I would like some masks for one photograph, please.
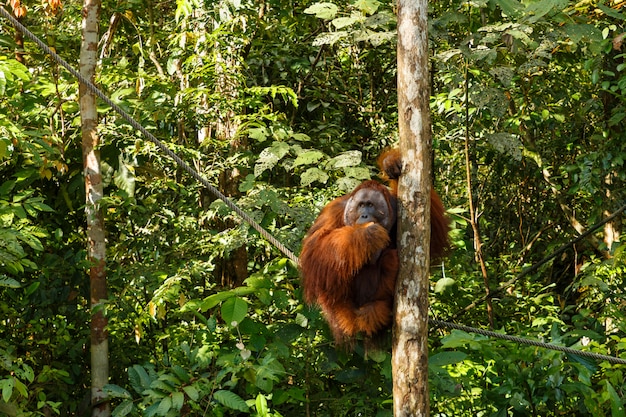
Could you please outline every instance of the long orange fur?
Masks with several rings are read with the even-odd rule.
[[[395,223],[390,234],[383,226],[375,223],[348,226],[344,222],[344,211],[348,200],[361,188],[372,188],[381,193],[390,207],[396,207],[397,191],[397,179],[400,174],[402,165],[399,150],[393,149],[382,154],[377,161],[391,188],[374,181],[365,181],[350,194],[337,198],[325,206],[305,237],[300,256],[300,267],[303,279],[304,295],[306,303],[319,305],[328,323],[336,342],[340,344],[348,342],[359,333],[371,337],[388,328],[391,324],[395,286],[399,267],[398,254],[395,245]],[[434,189],[431,193],[431,259],[443,256],[448,246],[448,223],[443,205]],[[380,253],[375,263],[372,257]]]

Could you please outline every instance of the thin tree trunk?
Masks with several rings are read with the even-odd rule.
[[[90,271],[91,320],[91,399],[93,416],[110,416],[110,408],[102,389],[108,382],[109,374],[107,321],[104,308],[107,296],[105,262],[105,238],[103,213],[100,206],[100,201],[103,196],[103,187],[100,166],[100,157],[97,148],[99,141],[97,130],[98,121],[95,96],[81,83],[79,92],[82,134],[82,144],[86,197],[86,207],[88,258],[91,264]],[[82,15],[82,39],[80,55],[80,71],[83,76],[93,82],[95,78],[95,70],[97,65],[98,25],[101,4],[99,0],[84,0]]]
[[[397,286],[393,338],[393,352],[392,356],[394,416],[429,416],[428,365],[428,313],[430,218],[431,160],[431,127],[429,108],[427,14],[427,0],[398,0],[398,103],[400,148],[405,166],[399,184],[399,216],[398,235],[400,268]]]
[[[474,197],[472,176],[474,166],[470,151],[470,133],[469,109],[470,105],[469,100],[469,76],[468,65],[466,62],[465,71],[465,146],[466,179],[470,217],[470,223],[472,228],[475,253],[475,259],[480,265],[485,290],[487,311],[488,320],[491,328],[494,328],[494,318],[490,287],[489,278],[482,248],[482,241],[480,233],[479,218]]]

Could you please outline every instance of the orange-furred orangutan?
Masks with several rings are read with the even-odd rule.
[[[392,320],[394,291],[399,267],[396,238],[397,180],[402,170],[402,161],[398,149],[393,149],[383,153],[377,161],[391,188],[372,180],[363,182],[350,194],[337,198],[325,206],[305,237],[300,256],[300,268],[302,276],[305,302],[319,305],[338,344],[349,342],[359,333],[369,338],[389,328]],[[448,225],[443,206],[436,192],[431,191],[431,260],[443,255],[448,245]]]

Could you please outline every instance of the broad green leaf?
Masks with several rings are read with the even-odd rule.
[[[133,411],[134,405],[133,401],[129,400],[123,400],[112,412],[112,417],[123,417],[127,415]]]
[[[349,193],[353,191],[362,181],[358,179],[351,177],[342,177],[344,178],[340,178],[337,182],[337,185],[338,189],[345,193]]]
[[[264,149],[261,153],[255,165],[254,172],[255,177],[260,176],[265,170],[269,170],[273,169],[277,162],[283,158],[289,151],[290,147],[287,143],[278,141],[273,143],[270,147]]]
[[[55,211],[51,207],[44,203],[43,202],[34,200],[35,201],[29,201],[29,204],[35,209],[39,211],[46,212],[53,212]]]
[[[315,150],[309,150],[303,152],[299,154],[293,163],[292,167],[303,165],[309,165],[314,164],[320,161],[325,156],[323,152]]]
[[[245,317],[247,313],[248,309],[248,305],[246,301],[238,297],[233,297],[224,302],[221,309],[221,313],[223,320],[227,323],[231,325],[236,325],[240,323]]]
[[[20,288],[21,284],[16,280],[12,278],[5,276],[0,276],[0,287],[16,288]]]
[[[339,31],[335,32],[326,32],[321,34],[317,36],[312,43],[313,46],[334,45],[338,41],[343,38],[347,37],[350,34],[346,31]]]
[[[529,22],[534,23],[550,12],[554,9],[560,9],[565,6],[561,0],[540,0],[533,2],[529,3],[526,8],[525,13],[530,16],[528,20]]]
[[[106,393],[109,398],[117,398],[132,399],[132,395],[125,389],[117,385],[112,384],[108,384],[103,387],[103,391]]]
[[[244,282],[246,286],[254,289],[265,288],[272,288],[273,284],[271,280],[268,277],[259,275],[254,275],[247,278]]]
[[[150,387],[152,380],[146,371],[142,366],[138,365],[133,365],[128,371],[130,383],[133,388],[138,394],[142,394],[144,390]]]
[[[325,171],[318,168],[310,168],[301,175],[301,185],[305,187],[311,184],[316,181],[325,184],[329,178]]]
[[[255,184],[255,176],[252,174],[248,174],[239,186],[239,191],[243,193],[245,193],[253,189]]]
[[[200,305],[200,311],[204,312],[216,306],[223,301],[228,299],[234,296],[234,293],[230,290],[228,291],[223,291],[209,296],[204,299]]]
[[[181,392],[174,392],[171,397],[172,399],[172,408],[176,410],[176,411],[180,411],[182,408],[184,404],[184,394]]]
[[[184,383],[189,383],[189,382],[191,378],[188,372],[184,368],[179,365],[174,365],[172,368],[173,373]]]
[[[443,292],[448,288],[454,285],[456,282],[454,279],[445,277],[447,278],[442,278],[437,281],[435,285],[434,290],[435,293],[439,293]]]
[[[320,2],[312,5],[305,9],[303,13],[315,15],[318,18],[328,20],[333,19],[336,15],[338,11],[338,7],[334,4],[329,2]]]
[[[502,10],[507,16],[511,16],[513,17],[518,15],[524,8],[523,4],[516,0],[495,0],[495,2]]]
[[[369,168],[356,166],[357,167],[348,167],[344,168],[344,173],[345,171],[346,176],[362,181],[371,179],[370,170],[368,169]]]
[[[6,68],[11,75],[15,75],[23,81],[26,81],[32,78],[28,69],[25,65],[14,59],[10,59],[5,62],[4,68]]]
[[[457,351],[445,351],[429,356],[428,361],[428,366],[435,366],[440,367],[455,364],[460,362],[464,360],[467,356],[465,353]]]
[[[622,400],[610,382],[606,379],[606,388],[609,395],[609,399],[611,404],[611,417],[622,417],[626,416],[626,412]]]
[[[5,158],[7,155],[8,157],[8,151],[10,143],[9,141],[4,139],[0,138],[0,159]],[[1,91],[0,94],[1,96]]]
[[[183,390],[192,401],[196,401],[198,400],[200,396],[198,391],[194,386],[188,385],[190,386],[185,386],[184,385]]]
[[[271,135],[271,133],[266,127],[262,126],[262,127],[249,128],[248,131],[248,136],[251,138],[256,140],[261,143],[267,140]]]
[[[130,197],[134,196],[135,188],[135,182],[134,167],[130,165],[125,162],[123,157],[120,153],[118,168],[115,172],[114,177],[114,182],[117,187],[122,190],[126,192]]]
[[[14,378],[16,377],[9,376],[8,378],[1,380],[0,379],[0,384],[2,387],[2,398],[5,403],[8,403],[13,393],[14,383]]]
[[[237,411],[248,412],[249,408],[245,401],[238,395],[230,391],[224,390],[219,390],[215,392],[214,397],[218,402],[227,407]]]
[[[268,415],[267,399],[266,398],[263,394],[259,393],[256,398],[255,403],[256,411],[258,415],[262,417]]]
[[[161,400],[157,409],[156,414],[162,416],[166,416],[172,407],[172,401],[171,397],[167,396]]]
[[[174,388],[172,384],[168,383],[167,384],[164,380],[158,379],[156,379],[151,382],[150,387],[152,389],[156,391],[158,390],[160,392],[165,395],[169,395],[173,390]]]
[[[479,340],[483,340],[487,337],[470,334],[459,330],[452,330],[450,334],[446,336],[441,339],[443,349],[444,348],[455,348],[468,345],[473,349],[477,348],[476,342]]]
[[[15,378],[14,379],[14,387],[17,392],[24,397],[28,397],[28,389],[25,384],[20,381],[19,379]],[[28,381],[32,383],[32,378]]]
[[[342,17],[334,19],[332,21],[333,26],[338,29],[342,29],[353,24],[364,20],[358,16],[352,16],[350,17]]]
[[[355,151],[348,151],[338,155],[336,157],[332,158],[329,164],[333,169],[337,169],[356,166],[360,164],[362,159],[362,153],[359,151],[353,150]]]
[[[602,34],[600,30],[596,27],[589,24],[585,24],[569,23],[563,26],[563,29],[568,37],[569,36],[572,41],[577,44],[581,42],[581,41],[587,44],[591,42],[597,42],[599,45],[602,41]]]
[[[295,320],[296,324],[297,324],[302,327],[305,328],[308,326],[308,318],[302,314],[297,312]]]
[[[352,5],[367,15],[371,15],[377,11],[381,3],[377,0],[358,0]]]
[[[298,141],[303,142],[307,142],[311,141],[311,139],[309,135],[302,133],[293,133],[289,136],[292,138]]]
[[[603,12],[609,16],[620,20],[626,20],[626,14],[622,13],[607,6],[599,2],[598,4],[597,2],[597,6]]]

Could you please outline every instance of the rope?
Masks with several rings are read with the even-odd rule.
[[[139,131],[214,195],[221,200],[232,210],[257,231],[269,242],[277,248],[297,265],[299,263],[298,258],[295,254],[268,232],[207,180],[158,139],[148,131],[119,106],[113,102],[96,86],[89,80],[84,77],[24,26],[0,5],[0,14],[10,21],[16,29],[20,31],[37,45],[89,89],[93,93],[107,104],[120,115],[134,128]],[[501,339],[519,343],[586,357],[615,364],[626,364],[625,359],[579,350],[538,341],[475,328],[434,319],[429,319],[429,323],[437,327],[444,327]],[[527,274],[535,270],[548,261],[564,251],[568,247],[592,233],[605,223],[613,218],[626,209],[626,205],[584,233],[575,240],[563,246],[550,256],[534,265],[500,287],[494,293],[502,290]],[[481,301],[479,300],[466,308],[471,308]],[[457,313],[454,317],[467,310]]]
[[[254,220],[194,169],[184,161],[174,152],[137,122],[124,110],[110,99],[95,85],[91,81],[84,77],[24,26],[0,5],[0,13],[13,24],[13,26],[25,35],[36,44],[75,77],[93,93],[108,105],[123,118],[134,128],[139,131],[179,165],[183,169],[199,182],[214,195],[221,200],[233,211],[257,231],[268,241],[295,263],[298,264],[298,259],[294,253],[268,232]]]
[[[605,361],[615,364],[626,364],[626,359],[580,350],[539,341],[495,332],[447,322],[434,319],[429,319],[429,323],[437,327],[443,327],[460,330],[470,333],[474,333],[493,338],[497,338],[521,344],[533,346],[558,351],[569,354],[586,357],[594,360]]]

